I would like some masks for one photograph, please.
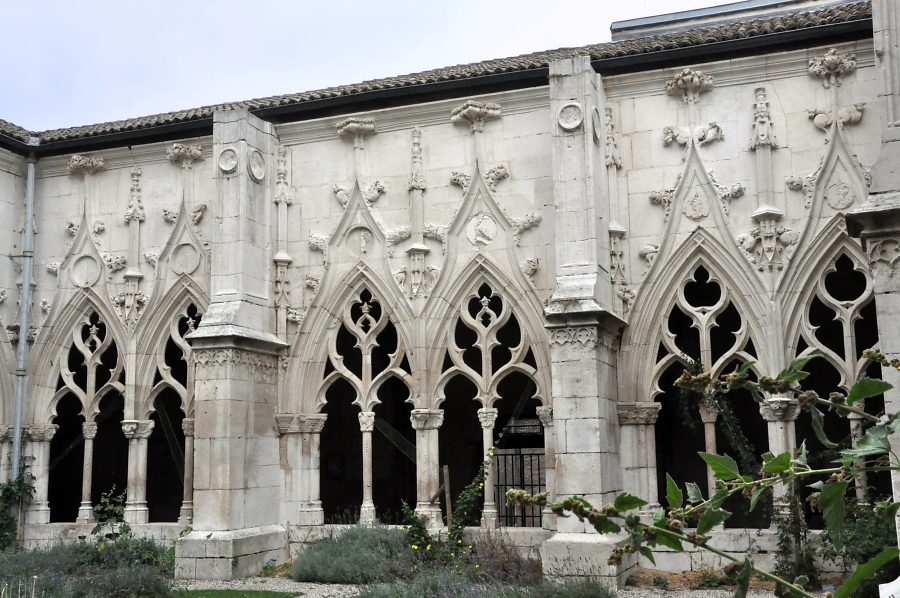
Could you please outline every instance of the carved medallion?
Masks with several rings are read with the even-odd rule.
[[[565,104],[560,110],[558,116],[558,123],[561,128],[566,131],[573,131],[579,128],[583,121],[584,117],[582,108],[580,104],[576,102]]]
[[[192,274],[200,264],[200,255],[196,248],[189,243],[184,243],[175,247],[172,253],[170,264],[173,271],[177,274]]]
[[[89,287],[96,283],[100,276],[101,270],[99,263],[93,256],[85,255],[76,259],[72,266],[71,273],[71,279],[76,286],[84,288]]]
[[[836,210],[843,210],[851,206],[855,201],[855,195],[849,185],[843,182],[837,182],[828,186],[825,192],[825,200],[829,206]]]
[[[250,176],[254,181],[258,182],[262,181],[265,175],[265,160],[262,154],[259,150],[252,150],[249,155],[248,164],[248,172]]]
[[[223,173],[229,174],[235,172],[238,162],[237,152],[231,148],[227,148],[220,153],[218,161],[218,166]]]
[[[351,256],[357,259],[364,259],[370,254],[373,249],[373,245],[374,237],[372,231],[365,227],[360,226],[355,228],[348,232],[346,239],[346,246]]]
[[[466,233],[466,237],[471,244],[476,247],[484,247],[493,242],[497,234],[497,225],[493,217],[486,213],[481,212],[472,216],[465,228]]]
[[[701,196],[699,192],[695,192],[690,198],[686,199],[683,209],[683,213],[689,218],[693,220],[700,220],[709,215],[709,209],[708,202]]]

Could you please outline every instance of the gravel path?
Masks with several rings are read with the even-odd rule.
[[[352,585],[322,584],[298,582],[282,577],[251,577],[242,579],[227,581],[191,580],[178,580],[173,585],[174,589],[181,590],[263,590],[281,592],[296,592],[296,595],[305,598],[343,598],[356,596],[358,592],[357,587]]]
[[[619,598],[731,598],[734,594],[734,589],[699,589],[695,590],[683,589],[663,590],[652,588],[626,587],[618,590],[618,594]],[[747,593],[748,598],[774,598],[774,593],[770,591],[758,591],[752,590]]]

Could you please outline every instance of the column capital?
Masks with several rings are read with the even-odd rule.
[[[495,408],[481,408],[477,410],[477,415],[483,429],[493,429],[498,415],[498,410]]]
[[[536,413],[542,425],[545,429],[549,428],[553,426],[553,406],[538,406],[536,409]]]
[[[86,421],[82,423],[82,434],[85,439],[94,439],[96,436],[98,428],[98,424],[93,421]]]
[[[763,418],[768,422],[788,422],[796,420],[799,413],[799,404],[797,400],[788,396],[773,396],[765,400],[760,406],[760,412]]]
[[[288,434],[299,433],[299,427],[298,416],[294,414],[275,414],[276,426],[279,435],[284,435]]]
[[[316,413],[314,414],[297,415],[297,420],[298,428],[301,433],[319,434],[322,432],[328,416],[324,413]]]
[[[11,440],[12,436],[12,427],[7,425],[0,425],[0,442],[5,442]]]
[[[416,430],[435,430],[440,428],[443,422],[444,414],[443,410],[413,409],[411,413],[411,419],[412,427]]]
[[[358,418],[360,426],[360,430],[363,432],[371,432],[374,428],[375,417],[375,413],[370,411],[362,411],[358,413]]]
[[[186,438],[187,437],[194,437],[195,422],[195,418],[186,418],[182,419],[182,430]]]
[[[155,425],[154,420],[123,420],[121,424],[124,436],[131,441],[132,438],[143,439],[149,438]]]
[[[653,425],[657,421],[658,415],[662,405],[657,402],[649,401],[651,402],[623,403],[617,404],[618,421],[620,425]]]
[[[34,442],[50,442],[53,438],[59,426],[55,424],[40,424],[38,425],[32,425],[27,427],[26,432],[29,439]]]
[[[712,402],[710,401],[701,400],[699,406],[699,411],[701,420],[704,424],[715,423],[718,416],[718,410]]]

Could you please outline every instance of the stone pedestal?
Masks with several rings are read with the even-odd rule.
[[[426,518],[426,526],[432,529],[439,528],[443,526],[440,505],[437,501],[430,502],[437,492],[439,487],[438,451],[439,429],[443,421],[443,410],[414,409],[411,414],[412,426],[416,434],[417,495],[416,513]]]
[[[286,345],[276,336],[272,276],[272,218],[267,181],[274,166],[275,139],[271,124],[252,116],[245,110],[217,111],[214,116],[215,202],[210,210],[217,221],[212,231],[211,302],[197,330],[187,335],[193,346],[194,388],[193,531],[176,542],[176,578],[227,579],[255,573],[269,560],[287,560],[287,533],[279,522],[282,479],[275,414],[280,353]]]
[[[658,507],[657,475],[655,441],[655,424],[661,407],[660,402],[618,403],[617,408],[620,430],[620,451],[623,476],[623,490],[644,499],[649,503],[645,510],[650,511]]]
[[[27,428],[26,432],[29,443],[29,449],[31,461],[27,471],[34,476],[34,494],[27,508],[25,519],[26,524],[42,524],[49,523],[50,513],[48,498],[49,464],[50,444],[58,428],[57,424],[46,424],[42,425],[34,425]]]
[[[123,420],[121,425],[124,435],[128,441],[128,468],[127,497],[124,517],[126,522],[133,524],[144,524],[149,522],[149,511],[146,499],[147,465],[147,452],[148,440],[156,423],[151,420]]]

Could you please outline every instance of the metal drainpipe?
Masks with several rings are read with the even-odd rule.
[[[20,470],[24,401],[26,377],[26,358],[31,298],[31,286],[33,262],[34,229],[33,224],[35,173],[36,158],[32,152],[27,159],[26,192],[25,198],[26,204],[24,230],[21,303],[19,313],[19,330],[17,348],[15,399],[15,419],[14,423],[11,472],[10,479],[17,479]]]

